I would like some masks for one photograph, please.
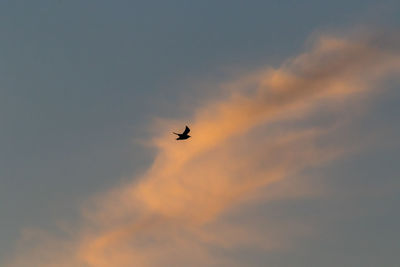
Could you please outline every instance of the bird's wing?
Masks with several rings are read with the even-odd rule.
[[[187,135],[190,131],[189,127],[187,125],[183,133],[183,135]]]

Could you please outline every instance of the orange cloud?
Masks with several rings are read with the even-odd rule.
[[[96,197],[96,201],[84,208],[81,231],[68,242],[53,239],[51,243],[61,244],[61,253],[50,248],[38,247],[46,252],[46,256],[38,258],[24,252],[19,253],[4,266],[24,266],[27,261],[36,262],[32,266],[88,266],[102,267],[121,266],[234,266],[229,258],[215,256],[209,249],[217,247],[227,249],[245,244],[271,249],[286,242],[273,235],[269,240],[260,239],[252,228],[229,222],[224,216],[230,213],[240,213],[242,205],[255,200],[254,196],[269,186],[276,184],[291,176],[295,176],[303,170],[327,162],[356,148],[337,136],[352,116],[342,112],[364,97],[376,92],[383,81],[400,71],[400,51],[393,49],[393,39],[385,39],[386,43],[377,41],[374,34],[358,38],[349,38],[330,36],[320,36],[309,51],[285,62],[280,68],[275,69],[270,67],[248,74],[222,85],[229,93],[228,97],[205,103],[197,108],[190,119],[193,136],[188,142],[177,143],[167,130],[165,135],[155,137],[151,142],[157,149],[157,154],[151,167],[140,177],[129,183]],[[312,122],[323,114],[329,118],[321,125]],[[279,197],[290,197],[291,190],[282,193]],[[291,226],[290,230],[302,227]],[[175,121],[174,125],[184,125]]]

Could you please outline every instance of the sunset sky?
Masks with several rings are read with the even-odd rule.
[[[396,0],[280,1],[141,1],[16,0],[0,2],[0,102],[0,267],[162,267],[166,266],[263,267],[356,267],[399,266],[400,238],[400,13],[400,2]],[[190,139],[177,142],[172,132],[182,132],[186,124],[191,128]]]

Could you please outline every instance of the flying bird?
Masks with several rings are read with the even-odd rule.
[[[173,132],[175,135],[178,135],[178,139],[177,137],[176,140],[184,140],[190,138],[191,136],[187,134],[191,131],[190,130],[188,126],[187,125],[183,133],[180,134]]]

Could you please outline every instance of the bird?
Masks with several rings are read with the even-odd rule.
[[[191,136],[187,134],[191,131],[190,130],[188,126],[187,125],[183,133],[180,134],[178,133],[173,132],[173,134],[178,135],[178,139],[177,137],[176,140],[185,140],[191,137]]]

